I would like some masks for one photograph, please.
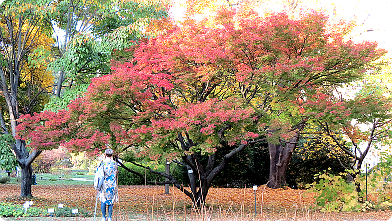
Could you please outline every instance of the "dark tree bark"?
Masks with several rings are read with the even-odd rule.
[[[194,206],[198,208],[205,204],[208,193],[211,186],[212,181],[216,178],[218,174],[222,172],[227,164],[228,164],[230,159],[243,150],[249,145],[259,142],[260,141],[250,141],[246,144],[242,144],[232,149],[229,153],[225,154],[223,158],[218,163],[215,158],[215,154],[209,155],[206,165],[202,165],[200,155],[196,154],[183,155],[183,162],[176,162],[186,167],[188,171],[188,176],[190,183],[190,191],[184,188],[184,186],[175,179],[172,175],[161,172],[155,171],[149,167],[144,166],[140,164],[133,162],[132,163],[140,167],[142,167],[148,170],[152,173],[157,174],[168,179],[164,182],[147,181],[148,184],[172,184],[182,192],[188,196],[192,201]],[[185,149],[188,150],[193,144],[189,137],[185,138],[179,135],[178,139]],[[141,174],[128,168],[119,161],[120,166],[128,171],[137,175],[144,179],[144,174]]]
[[[304,123],[301,123],[296,133],[292,138],[287,141],[281,141],[277,144],[272,143],[268,143],[269,152],[270,158],[270,165],[269,180],[267,186],[274,189],[279,188],[286,186],[286,175],[287,169],[292,157],[294,151],[297,146],[298,140],[299,142],[300,133],[303,129],[305,125]]]
[[[211,154],[208,158],[207,165],[203,166],[198,155],[194,154],[186,155],[183,158],[188,170],[188,175],[190,182],[190,186],[191,192],[184,192],[187,196],[191,198],[194,205],[195,206],[199,207],[205,203],[209,189],[211,186],[212,181],[216,178],[218,174],[222,172],[227,164],[228,164],[230,159],[243,150],[250,144],[255,143],[259,141],[248,141],[247,144],[242,144],[232,149],[229,153],[225,154],[220,162],[216,162],[215,154]],[[179,140],[185,150],[189,150],[190,146],[186,146],[192,143],[187,136],[187,143],[181,135],[179,135]]]
[[[13,150],[15,154],[18,161],[18,163],[21,168],[22,175],[21,176],[21,197],[32,197],[32,193],[31,189],[32,183],[32,176],[33,170],[31,165],[34,160],[39,156],[42,151],[40,150],[36,150],[31,152],[31,153],[26,149],[25,142],[18,139],[17,139],[14,145],[13,146]]]
[[[27,166],[28,165],[20,165],[22,174],[21,177],[21,197],[32,197],[32,192],[31,188],[32,184],[32,169],[31,165]]]

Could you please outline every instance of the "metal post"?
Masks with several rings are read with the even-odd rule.
[[[367,190],[367,186],[368,184],[367,179],[368,181],[367,176],[367,169],[368,165],[366,162],[365,166],[365,170],[366,182],[365,187],[366,185],[366,201],[368,201]]]
[[[166,158],[165,173],[169,175],[170,173],[170,163]],[[165,194],[169,194],[169,184],[165,184]],[[165,178],[165,181],[169,181],[169,179],[167,178]]]
[[[257,185],[254,185],[253,187],[255,199],[255,216],[256,218],[257,210],[256,196]]]

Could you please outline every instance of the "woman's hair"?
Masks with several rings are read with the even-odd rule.
[[[113,154],[113,150],[109,148],[108,147],[105,151],[105,155],[108,157],[111,157]]]

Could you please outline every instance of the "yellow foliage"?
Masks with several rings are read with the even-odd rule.
[[[51,50],[54,40],[49,33],[45,33],[39,26],[30,26],[28,22],[24,22],[22,27],[19,31],[19,21],[17,17],[14,17],[11,21],[13,26],[13,30],[9,30],[5,22],[5,19],[1,19],[0,25],[3,30],[8,30],[3,33],[4,39],[9,39],[12,31],[12,35],[16,38],[21,31],[22,41],[25,41],[23,50],[28,49],[27,59],[22,60],[23,64],[21,71],[21,86],[24,87],[28,84],[36,85],[42,88],[46,88],[47,92],[48,91],[52,90],[52,86],[54,81],[54,76],[46,69],[49,63],[54,60],[51,54]],[[17,44],[12,46],[17,48]],[[10,15],[8,18],[12,18]],[[11,47],[12,47],[11,43],[9,47]],[[7,49],[11,51],[11,48]],[[5,59],[11,59],[10,57]],[[16,39],[13,41],[17,42]]]
[[[47,69],[48,64],[54,60],[54,59],[50,52],[51,48],[54,43],[54,39],[50,36],[37,30],[38,27],[34,27],[30,32],[34,33],[38,32],[36,38],[32,39],[32,37],[27,39],[28,44],[31,44],[30,54],[28,55],[30,62],[26,62],[21,72],[21,78],[23,82],[21,86],[27,82],[30,84],[37,85],[41,87],[46,89],[47,91],[51,91],[54,82],[54,78],[53,74],[49,71]],[[30,28],[26,25],[22,29],[24,33]]]
[[[382,202],[379,206],[380,209],[383,210],[389,210],[387,209],[392,208],[392,203],[388,201],[384,201],[386,202]]]
[[[335,158],[336,156],[340,156],[345,153],[343,151],[336,142],[330,135],[331,135],[332,135],[338,139],[338,142],[342,142],[341,145],[343,145],[344,139],[342,139],[342,135],[336,134],[332,132],[329,136],[325,131],[319,129],[319,127],[315,124],[308,124],[305,133],[308,134],[313,134],[314,136],[309,137],[303,145],[304,149],[301,151],[319,151],[323,149],[328,149],[328,156],[332,158]],[[311,155],[307,156],[311,158]]]

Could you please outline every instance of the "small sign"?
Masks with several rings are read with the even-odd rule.
[[[72,209],[72,214],[77,214],[78,213],[78,209]]]
[[[193,173],[193,170],[188,170],[188,173],[191,174]]]
[[[30,205],[29,201],[26,201],[23,205],[24,208],[26,209],[30,207]]]
[[[49,208],[48,211],[48,213],[54,213],[54,208]]]
[[[30,207],[30,202],[28,201],[26,201],[23,205],[25,211],[23,212],[27,213],[27,209]]]
[[[65,206],[62,204],[58,204],[58,208],[63,208]]]

